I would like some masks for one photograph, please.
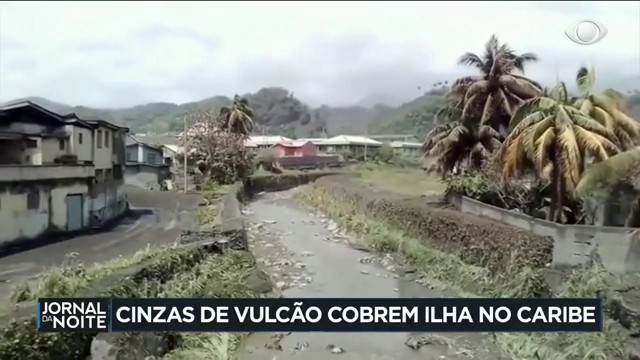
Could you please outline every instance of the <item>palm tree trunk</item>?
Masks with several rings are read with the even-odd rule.
[[[640,227],[640,197],[636,197],[632,205],[632,208],[628,216],[625,221],[625,227],[634,227],[632,228]]]
[[[554,190],[551,196],[551,203],[549,207],[549,211],[547,215],[547,220],[552,221],[556,221],[557,213],[561,207],[562,200],[561,199],[563,195],[561,191],[561,181],[560,170],[556,160],[554,161],[554,165],[552,177],[553,180],[552,185]]]

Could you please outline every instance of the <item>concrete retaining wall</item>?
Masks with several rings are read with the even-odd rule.
[[[607,270],[619,274],[623,273],[640,272],[640,229],[616,227],[607,227],[584,225],[562,225],[489,205],[466,197],[455,197],[450,199],[450,203],[463,212],[488,218],[544,236],[550,236],[554,241],[553,259],[552,266],[558,268],[580,265],[598,257]]]

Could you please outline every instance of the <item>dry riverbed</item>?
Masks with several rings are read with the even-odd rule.
[[[366,242],[342,232],[335,223],[322,215],[304,208],[292,197],[300,188],[284,192],[261,194],[243,211],[251,225],[249,231],[250,246],[264,269],[268,272],[284,297],[441,297],[455,295],[420,285],[416,282],[412,269],[403,265],[391,255],[376,255],[367,251]],[[345,359],[379,360],[388,359],[507,359],[498,353],[485,334],[478,334],[340,333],[300,333],[284,334],[260,333],[249,337],[241,347],[238,355],[240,360],[281,360],[297,358],[322,359],[335,355]]]

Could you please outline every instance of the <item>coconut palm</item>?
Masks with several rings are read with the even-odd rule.
[[[590,160],[601,161],[620,151],[615,142],[616,137],[611,131],[594,119],[587,116],[574,107],[568,104],[569,100],[565,84],[561,83],[554,88],[547,95],[528,100],[515,112],[510,125],[511,132],[504,142],[499,156],[502,178],[506,181],[524,174],[533,168],[540,179],[550,184],[553,190],[552,203],[547,218],[556,221],[555,209],[563,209],[563,203],[566,198],[571,198],[586,163]]]
[[[482,57],[473,53],[466,53],[459,59],[459,64],[476,67],[481,72],[481,76],[471,76],[458,79],[452,86],[452,92],[463,95],[464,107],[462,113],[462,117],[478,117],[483,125],[490,125],[497,129],[507,126],[509,118],[513,115],[516,108],[526,100],[539,95],[542,88],[538,83],[521,75],[515,74],[516,70],[523,73],[525,64],[539,60],[535,54],[529,53],[518,55],[506,44],[501,44],[494,34],[485,45],[485,52]]]
[[[580,97],[576,100],[575,105],[582,112],[597,120],[615,134],[617,138],[617,144],[624,150],[629,150],[634,148],[640,141],[640,125],[624,112],[625,104],[625,98],[623,94],[612,89],[608,89],[601,93],[594,93],[593,86],[595,82],[595,72],[593,68],[581,67],[577,73],[576,80],[580,93]]]
[[[455,169],[465,166],[471,169],[479,169],[483,162],[489,158],[491,154],[499,148],[501,144],[500,140],[501,138],[498,132],[489,126],[478,126],[476,121],[467,121],[463,122],[454,122],[440,125],[431,130],[426,136],[422,148],[425,157],[430,157],[436,160],[434,167],[441,171],[443,176],[451,172]]]
[[[635,198],[631,200],[632,206],[625,223],[626,227],[640,227],[640,197],[637,196],[640,194],[640,150],[636,149],[620,153],[609,158],[586,169],[581,179],[576,188],[576,193],[581,196],[586,196],[595,195],[600,204],[605,204],[610,200],[612,195],[619,191],[630,190],[635,193]]]
[[[221,107],[219,115],[219,120],[221,123],[221,129],[246,136],[253,130],[254,126],[253,120],[254,116],[252,109],[249,105],[248,100],[237,95],[236,95],[230,107]]]

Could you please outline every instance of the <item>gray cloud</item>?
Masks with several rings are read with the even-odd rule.
[[[168,37],[175,37],[195,40],[201,43],[205,46],[211,49],[215,49],[219,45],[219,41],[212,37],[203,35],[191,29],[178,27],[172,27],[156,24],[155,24],[137,32],[134,36],[135,37],[142,42],[149,41],[164,41]]]
[[[227,3],[223,2],[182,4],[169,2],[155,4],[102,2],[56,4],[38,3],[0,4],[0,101],[32,95],[44,96],[56,101],[85,106],[120,107],[156,101],[189,102],[217,95],[254,92],[262,87],[281,86],[291,90],[304,101],[312,104],[349,105],[373,93],[392,94],[393,98],[410,100],[437,82],[475,73],[474,69],[456,66],[457,58],[466,51],[481,53],[484,42],[494,33],[517,50],[537,53],[543,61],[528,68],[526,73],[545,84],[554,84],[557,68],[561,79],[571,85],[578,66],[592,64],[596,67],[599,87],[640,88],[640,43],[638,5],[632,2],[531,2],[509,3],[379,2],[362,7],[360,3]],[[593,47],[572,44],[563,33],[566,28],[580,18],[593,18],[606,25],[610,34]],[[95,21],[95,14],[101,14],[101,21]],[[20,19],[32,18],[28,24]]]

